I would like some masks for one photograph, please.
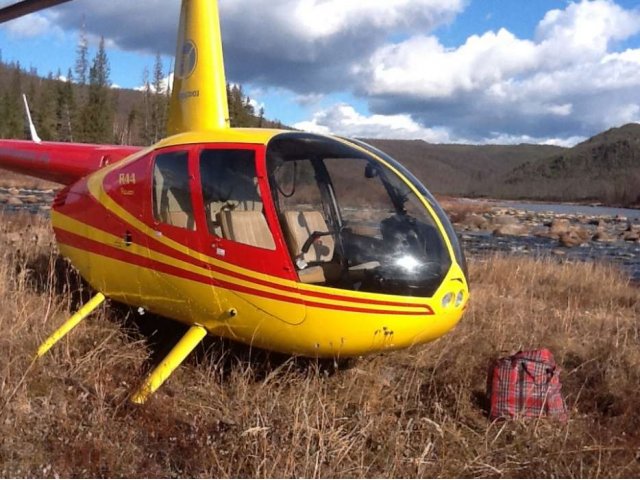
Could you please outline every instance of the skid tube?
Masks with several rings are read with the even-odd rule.
[[[139,389],[134,393],[130,399],[132,403],[139,404],[145,403],[149,396],[159,388],[179,365],[180,365],[202,340],[207,334],[206,329],[198,325],[193,325],[172,349],[164,359],[153,369]]]
[[[40,358],[44,355],[60,340],[90,314],[98,308],[104,301],[105,297],[102,293],[98,293],[86,304],[43,342],[38,349],[36,355],[36,359]]]

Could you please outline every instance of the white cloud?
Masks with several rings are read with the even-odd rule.
[[[457,135],[478,140],[491,137],[491,132],[501,132],[507,138],[528,135],[535,139],[542,138],[583,136],[622,123],[640,120],[638,107],[640,86],[640,49],[629,49],[618,54],[610,49],[617,42],[640,34],[640,10],[626,10],[609,0],[583,0],[578,3],[570,3],[565,10],[549,11],[538,25],[535,40],[520,39],[505,29],[472,36],[458,48],[445,48],[435,36],[415,36],[397,44],[380,47],[360,71],[362,81],[361,88],[372,98],[371,109],[378,114],[410,113],[414,119],[425,125],[436,123],[450,126]]]
[[[293,17],[302,36],[308,38],[324,38],[358,28],[377,29],[386,31],[395,29],[401,26],[405,29],[428,25],[432,26],[448,20],[462,9],[463,4],[462,0],[370,0],[366,1],[358,0],[299,0],[293,11]]]
[[[481,36],[472,36],[462,46],[455,50],[447,49],[434,37],[417,36],[397,45],[389,45],[381,48],[372,56],[365,71],[369,70],[371,82],[367,89],[370,94],[410,92],[429,97],[449,97],[460,91],[471,91],[482,88],[488,88],[515,74],[530,71],[536,66],[536,51],[533,42],[518,39],[504,28],[496,33],[490,31]]]
[[[505,145],[532,144],[536,144],[551,145],[565,147],[572,147],[586,139],[586,137],[574,136],[564,138],[550,137],[534,137],[527,135],[512,135],[496,133],[486,138],[480,143],[484,144]]]
[[[59,28],[54,26],[49,17],[45,14],[35,13],[14,20],[6,25],[7,30],[12,37],[19,38],[33,38],[48,33],[53,33],[57,35],[62,35],[62,30]]]
[[[430,128],[423,127],[408,115],[399,114],[395,115],[374,115],[366,116],[359,113],[351,106],[347,104],[338,104],[314,114],[312,120],[296,123],[294,128],[314,133],[339,135],[354,138],[413,139],[420,139],[430,143],[481,144],[541,144],[571,147],[584,140],[583,136],[573,136],[564,138],[554,137],[536,137],[528,135],[511,135],[498,132],[491,132],[482,140],[466,138],[453,135],[450,129],[444,127]]]
[[[315,133],[340,135],[350,137],[365,138],[421,139],[433,143],[445,143],[452,142],[447,130],[440,128],[423,128],[408,115],[376,115],[366,116],[359,113],[351,106],[347,104],[337,104],[330,108],[319,111],[314,115],[312,120],[295,124],[294,128]]]
[[[539,24],[536,33],[536,37],[542,48],[552,59],[569,61],[573,58],[579,61],[587,57],[598,58],[605,54],[611,42],[624,39],[637,33],[639,28],[640,14],[636,11],[625,10],[610,0],[595,0],[569,4],[565,10],[553,10],[548,12]]]
[[[159,91],[161,93],[166,93],[171,87],[173,83],[174,74],[170,73],[169,75],[162,78],[160,82],[160,86]],[[154,82],[150,78],[148,87],[149,89],[152,93],[156,93],[156,89],[152,82]],[[146,91],[147,87],[146,85],[142,85],[133,88],[134,90],[141,91]]]

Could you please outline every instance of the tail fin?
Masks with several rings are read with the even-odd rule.
[[[229,128],[229,118],[218,6],[217,0],[182,0],[174,74],[174,78],[167,130],[170,135],[190,131]]]
[[[27,118],[29,125],[31,140],[36,143],[41,143],[41,140],[37,133],[34,123],[33,123],[28,104],[27,98],[25,94],[22,94]]]

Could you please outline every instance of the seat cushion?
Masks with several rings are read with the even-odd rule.
[[[257,211],[242,211],[222,210],[219,214],[218,222],[221,226],[223,237],[241,243],[271,250],[275,250],[275,245],[273,237],[263,214]]]
[[[322,213],[318,211],[286,211],[283,215],[287,239],[291,252],[294,257],[301,255],[303,246],[312,233],[317,232],[327,232],[328,229]],[[308,251],[303,257],[306,262],[328,262],[333,258],[335,243],[334,239],[332,235],[326,235],[319,238],[313,243]]]

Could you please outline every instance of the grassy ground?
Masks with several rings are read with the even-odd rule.
[[[106,307],[82,324],[38,363],[31,363],[36,346],[66,318],[83,292],[73,271],[52,253],[50,233],[43,218],[4,216],[0,224],[0,477],[13,477],[441,477],[640,477],[640,409],[636,408],[640,378],[640,290],[630,286],[618,272],[602,265],[566,264],[499,257],[470,261],[473,302],[456,330],[428,346],[358,360],[351,368],[338,370],[312,362],[251,353],[247,348],[211,341],[184,364],[144,407],[131,406],[126,399],[150,367],[149,354],[159,354],[168,342],[156,338],[180,333],[148,322],[135,325],[120,308]],[[551,349],[562,368],[563,391],[570,408],[570,420],[565,425],[546,420],[489,423],[484,408],[487,364],[494,357],[543,345]]]

